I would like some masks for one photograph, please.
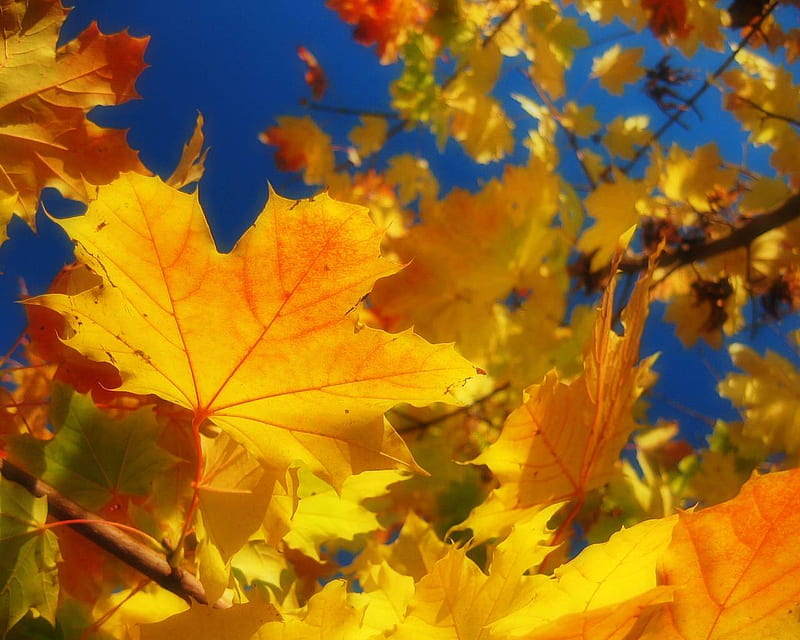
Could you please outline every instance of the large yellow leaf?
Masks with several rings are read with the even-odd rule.
[[[682,513],[673,533],[672,541],[660,564],[660,584],[675,586],[674,601],[655,614],[641,638],[665,640],[690,638],[694,640],[788,640],[800,637],[800,617],[797,612],[800,601],[800,556],[796,553],[800,542],[800,510],[796,507],[800,488],[800,469],[758,477],[747,483],[735,499],[695,513]]]
[[[538,585],[530,601],[492,626],[492,638],[524,638],[542,640],[593,640],[624,639],[646,607],[669,599],[671,588],[657,585],[657,563],[669,544],[676,519],[672,518],[645,521],[629,529],[614,534],[608,542],[590,546],[574,559],[556,569],[553,576]]]
[[[614,284],[607,289],[590,341],[584,354],[584,373],[569,384],[561,382],[555,370],[546,375],[542,383],[527,388],[523,405],[510,414],[497,441],[478,456],[472,463],[488,465],[503,486],[513,486],[504,497],[513,506],[524,507],[583,496],[585,492],[602,485],[610,480],[619,454],[636,426],[632,417],[632,407],[646,385],[652,358],[637,366],[640,341],[648,309],[649,276],[644,276],[637,284],[622,317],[626,335],[620,337],[612,329]]]
[[[41,190],[47,186],[57,188],[67,197],[86,201],[87,195],[85,180],[96,185],[106,183],[117,177],[119,171],[143,170],[134,151],[127,146],[124,131],[100,128],[86,119],[87,112],[96,105],[114,105],[138,97],[133,84],[144,66],[142,57],[148,38],[134,38],[126,33],[104,36],[94,23],[75,40],[57,49],[56,44],[66,13],[59,0],[0,0],[0,186],[0,241],[5,239],[5,227],[14,213],[32,225]]]
[[[368,328],[357,328],[348,315],[379,277],[395,272],[398,267],[379,256],[380,231],[370,222],[366,209],[334,201],[326,195],[303,201],[291,201],[272,194],[263,213],[228,255],[217,252],[196,196],[171,189],[159,179],[130,174],[100,190],[85,216],[59,221],[76,243],[77,257],[104,277],[104,284],[74,296],[48,295],[33,300],[63,313],[76,334],[67,342],[92,359],[113,363],[123,375],[121,390],[156,395],[194,411],[196,425],[208,417],[277,472],[299,459],[339,487],[354,471],[414,464],[399,436],[383,422],[382,414],[398,402],[425,403],[450,400],[449,390],[475,372],[449,345],[431,345],[409,331],[394,335]]]

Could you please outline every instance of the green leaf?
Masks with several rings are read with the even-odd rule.
[[[47,518],[47,503],[45,497],[37,498],[15,483],[0,477],[0,637],[5,637],[8,631],[31,611],[53,624],[58,598],[58,572],[56,563],[59,555],[56,538],[52,532],[40,529]]]
[[[148,496],[151,492],[151,484],[157,476],[173,466],[177,459],[159,446],[156,442],[161,427],[157,424],[152,408],[142,408],[120,419],[113,418],[96,407],[89,396],[75,393],[69,399],[66,411],[55,411],[53,415],[63,414],[63,423],[53,425],[57,433],[51,441],[44,442],[26,436],[15,440],[9,447],[10,458],[68,497],[90,510],[99,510],[117,495]]]

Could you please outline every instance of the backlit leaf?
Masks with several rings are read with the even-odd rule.
[[[324,195],[305,201],[289,201],[272,194],[263,214],[229,255],[216,251],[196,197],[171,189],[159,180],[131,174],[102,189],[85,216],[59,221],[77,243],[79,258],[106,278],[104,284],[73,297],[50,295],[33,300],[63,313],[77,334],[67,342],[93,359],[113,363],[124,376],[120,390],[155,394],[194,411],[196,422],[209,417],[269,466],[279,471],[303,459],[314,472],[329,477],[339,488],[350,474],[367,469],[414,466],[404,445],[384,422],[381,414],[402,400],[424,404],[449,399],[449,390],[475,371],[447,345],[431,346],[411,332],[394,335],[367,328],[356,331],[347,314],[377,279],[398,269],[378,254],[379,233],[362,208],[339,203]]]

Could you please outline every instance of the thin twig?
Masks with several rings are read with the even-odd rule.
[[[367,116],[389,119],[400,119],[401,117],[397,112],[376,110],[360,109],[333,105],[329,105],[313,101],[305,104],[308,109],[333,113],[344,115]]]
[[[450,418],[464,413],[479,405],[499,393],[509,388],[511,382],[507,381],[502,383],[485,395],[470,404],[440,415],[425,421],[417,421],[411,426],[404,429],[397,429],[398,433],[403,434],[421,430],[444,421]],[[414,420],[409,416],[403,415],[406,419]]]

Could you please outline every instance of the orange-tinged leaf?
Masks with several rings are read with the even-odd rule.
[[[414,464],[403,442],[390,427],[384,427],[382,413],[401,401],[422,404],[450,399],[449,389],[474,374],[474,369],[448,345],[430,345],[410,331],[394,335],[368,328],[357,329],[348,315],[379,277],[395,272],[398,267],[379,256],[380,231],[372,224],[364,208],[334,201],[326,195],[303,201],[291,201],[272,194],[262,214],[229,255],[218,253],[196,197],[170,188],[159,179],[130,174],[101,190],[85,216],[59,221],[75,242],[78,258],[104,277],[104,284],[75,296],[48,295],[31,300],[62,312],[77,334],[67,342],[94,360],[113,362],[124,376],[120,390],[154,394],[194,411],[196,421],[209,418],[277,472],[299,459],[338,486],[355,471]]]
[[[74,40],[56,50],[56,44],[66,11],[58,0],[33,0],[29,2],[2,0],[0,4],[0,27],[2,43],[0,50],[0,241],[5,240],[5,228],[12,214],[16,213],[32,225],[41,190],[47,186],[58,188],[64,196],[85,201],[88,197],[85,182],[104,184],[116,178],[120,171],[144,171],[135,152],[127,146],[124,131],[101,128],[86,120],[86,113],[95,105],[114,105],[138,97],[133,85],[144,66],[142,58],[148,38],[134,38],[125,33],[105,36],[94,23]]]
[[[649,275],[640,279],[622,316],[626,335],[620,336],[612,331],[614,288],[611,284],[605,293],[591,339],[584,354],[584,373],[569,384],[560,381],[557,372],[551,371],[541,383],[527,388],[523,405],[510,414],[497,441],[477,457],[472,463],[488,465],[502,485],[511,484],[517,507],[524,507],[582,496],[585,492],[602,485],[610,479],[620,452],[636,426],[632,417],[633,404],[646,386],[652,357],[638,366],[640,341],[648,309]]]
[[[357,148],[360,158],[364,158],[377,152],[383,147],[389,129],[387,119],[383,117],[373,116],[361,116],[361,124],[353,128],[349,134],[349,138]]]
[[[92,361],[64,343],[63,338],[69,337],[69,331],[63,317],[49,309],[37,306],[28,306],[25,311],[29,322],[26,331],[31,341],[28,347],[29,354],[38,361],[44,361],[57,367],[54,379],[68,384],[81,393],[92,391],[93,395],[103,390],[117,387],[120,383],[119,373],[111,364]],[[51,293],[75,294],[100,284],[100,278],[83,266],[74,264],[66,267],[57,274],[47,291]]]
[[[686,0],[642,0],[642,4],[643,8],[651,10],[650,19],[650,26],[652,30],[657,36],[664,37],[671,35],[678,36],[685,36],[690,32],[691,27],[687,22],[687,13]]]
[[[288,116],[278,118],[278,125],[271,127],[258,136],[263,143],[278,146],[275,156],[278,168],[287,171],[303,171],[303,179],[308,184],[326,184],[334,170],[334,157],[330,137],[322,131],[310,117],[295,117]]]
[[[800,512],[797,508],[797,499],[800,494],[800,470],[770,474],[752,479],[733,500],[693,513],[682,513],[673,533],[672,541],[660,564],[660,584],[675,586],[674,600],[650,621],[642,638],[707,640],[718,639],[752,640],[761,639],[789,640],[800,637],[800,617],[797,612],[800,601],[800,556],[796,553],[800,540]]]

